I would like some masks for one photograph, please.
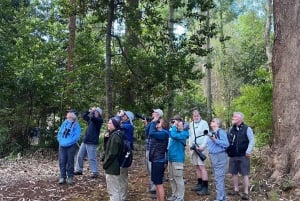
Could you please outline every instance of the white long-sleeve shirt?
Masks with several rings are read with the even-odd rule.
[[[203,135],[204,130],[208,130],[209,132],[209,127],[207,122],[206,121],[201,119],[199,122],[194,122],[192,121],[189,126],[189,145],[190,147],[194,145],[195,143],[195,141],[197,145],[203,148],[205,148],[207,145],[208,137],[207,135]],[[195,140],[196,137],[196,141]]]

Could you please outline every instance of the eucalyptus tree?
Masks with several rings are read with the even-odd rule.
[[[300,26],[299,13],[299,2],[295,0],[287,1],[274,0],[274,24],[275,38],[274,43],[272,64],[273,80],[273,123],[274,135],[272,149],[273,147],[274,153],[272,156],[274,165],[274,172],[272,177],[277,180],[283,180],[291,178],[294,181],[289,181],[296,185],[300,178],[300,161],[299,154],[300,148],[299,144],[300,140],[299,129],[300,131],[299,118],[299,111],[300,93],[298,84],[300,80],[300,65],[299,60],[300,56],[299,35],[298,27]]]

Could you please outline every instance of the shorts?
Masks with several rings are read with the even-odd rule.
[[[191,150],[190,151],[190,158],[193,165],[205,165],[205,161],[202,161],[198,155],[197,155],[195,151]],[[207,155],[206,151],[205,149],[202,153],[206,155]]]
[[[242,175],[242,176],[246,176],[250,174],[250,159],[249,159],[244,156],[239,156],[241,157],[230,157],[229,162],[229,173],[234,174],[238,174],[238,173]]]
[[[163,162],[152,162],[151,165],[151,181],[156,185],[158,185],[163,184],[163,180],[165,167],[165,163]]]

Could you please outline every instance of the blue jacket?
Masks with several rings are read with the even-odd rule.
[[[134,138],[134,126],[129,122],[131,121],[125,121],[123,122],[122,123],[122,127],[125,132],[125,136],[126,138],[130,143],[131,148],[133,149],[134,147],[133,148]]]
[[[171,162],[177,162],[184,163],[185,159],[185,150],[186,140],[188,139],[189,135],[188,131],[184,130],[180,131],[178,131],[176,126],[172,126],[170,134],[170,137],[168,151],[168,161]]]
[[[103,121],[103,120],[100,114],[97,118],[94,116],[94,112],[91,113],[87,111],[83,113],[83,118],[88,124],[83,141],[86,144],[91,144],[98,145],[99,143],[99,137],[100,131]]]
[[[169,131],[164,129],[160,130],[157,130],[156,127],[156,122],[151,122],[149,126],[149,136],[151,141],[150,142],[149,161],[154,162],[166,162],[166,155],[168,143],[169,133]]]
[[[81,132],[81,128],[78,122],[70,122],[67,120],[65,120],[62,124],[59,130],[57,137],[58,143],[59,141],[59,146],[63,147],[67,147],[73,145],[78,142]],[[70,129],[69,133],[68,131],[67,133],[67,129]]]
[[[216,141],[212,141],[209,137],[208,142],[208,150],[210,154],[214,154],[222,152],[224,152],[229,145],[228,138],[227,139],[227,134],[223,129],[219,128],[215,133],[216,133],[217,137]]]

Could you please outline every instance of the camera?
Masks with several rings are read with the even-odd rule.
[[[217,133],[213,132],[209,132],[208,130],[204,130],[203,133],[203,135],[206,135],[210,137],[217,136],[215,134]]]
[[[145,120],[148,122],[152,121],[152,118],[151,117],[147,117],[141,114],[137,113],[136,112],[135,117],[140,119]]]
[[[63,138],[66,138],[70,133],[71,129],[70,128],[66,128],[63,133]]]
[[[202,161],[205,161],[206,160],[206,156],[197,148],[197,145],[193,145],[193,146],[189,148],[194,151],[195,151],[198,156],[199,156]]]

